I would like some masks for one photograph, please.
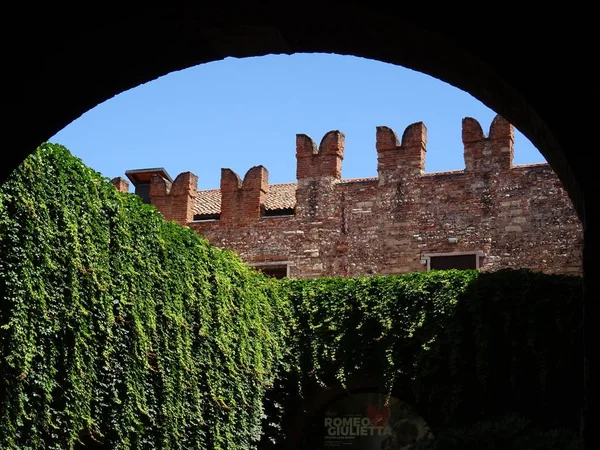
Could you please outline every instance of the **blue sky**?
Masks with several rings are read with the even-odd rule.
[[[486,134],[495,113],[469,94],[432,77],[406,68],[357,57],[326,54],[295,54],[236,59],[229,58],[169,74],[120,94],[89,111],[48,140],[64,145],[87,165],[108,178],[123,176],[126,170],[163,166],[174,179],[180,172],[191,171],[199,177],[199,189],[219,188],[221,168],[231,168],[242,178],[251,166],[262,165],[268,169],[270,184],[295,181],[295,137],[297,133],[308,134],[317,144],[329,130],[340,130],[346,135],[346,143],[342,172],[342,178],[376,177],[375,126],[384,125],[393,128],[400,138],[408,124],[423,121],[428,133],[426,172],[464,169],[461,123],[463,117],[472,117],[478,120]],[[515,164],[546,162],[544,158],[525,136],[515,129]]]

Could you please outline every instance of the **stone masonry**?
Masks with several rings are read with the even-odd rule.
[[[394,130],[384,126],[376,128],[377,178],[341,179],[345,135],[339,131],[328,131],[318,147],[310,137],[299,133],[296,138],[297,182],[269,185],[267,168],[255,165],[242,179],[230,169],[222,169],[220,189],[197,191],[197,176],[189,172],[182,173],[172,182],[159,174],[150,174],[149,201],[167,218],[198,232],[215,246],[235,251],[248,264],[268,267],[285,266],[289,276],[303,278],[326,276],[352,277],[374,274],[394,274],[428,270],[431,259],[441,255],[475,254],[479,270],[490,271],[506,268],[527,268],[546,273],[581,274],[582,227],[567,193],[548,164],[513,165],[514,128],[500,116],[495,116],[486,138],[476,119],[463,118],[462,129],[465,169],[425,174],[426,126],[420,122],[408,126],[399,140]],[[128,191],[128,182],[120,176],[111,181],[120,191]]]

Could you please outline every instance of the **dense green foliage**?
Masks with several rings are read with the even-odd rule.
[[[304,408],[314,399],[338,388],[360,388],[365,378],[374,381],[380,391],[406,401],[425,418],[439,438],[430,444],[436,449],[477,448],[496,439],[494,448],[566,449],[574,442],[571,434],[556,429],[577,429],[581,392],[581,280],[577,277],[543,275],[526,270],[508,270],[491,273],[472,271],[435,271],[394,276],[271,280],[246,267],[235,254],[214,248],[190,229],[166,222],[158,212],[134,195],[121,193],[59,145],[45,144],[26,160],[0,191],[0,448],[15,449],[89,447],[101,442],[104,448],[143,449],[215,449],[287,448],[285,436],[302,424]]]
[[[102,177],[75,158],[62,146],[45,144],[29,157],[1,188],[0,195],[0,407],[0,449],[72,448],[79,442],[103,441],[107,448],[157,448],[248,449],[260,438],[264,391],[272,384],[283,355],[286,321],[281,315],[287,310],[273,293],[273,284],[244,265],[234,254],[214,248],[191,230],[165,221],[154,208],[143,204],[138,196],[120,193]]]
[[[381,391],[411,403],[434,428],[458,426],[515,412],[534,418],[539,426],[577,429],[582,390],[581,278],[573,276],[547,275],[526,270],[506,270],[490,273],[452,270],[389,276],[364,277],[351,279],[329,278],[284,281],[294,309],[295,374],[289,374],[289,379],[298,382],[306,398],[321,394],[329,388],[342,385],[350,389],[361,385],[352,381],[368,376],[375,380]],[[301,405],[303,400],[287,396],[286,400],[292,405]]]
[[[337,278],[322,278],[307,280],[285,280],[291,303],[295,308],[295,334],[299,351],[293,352],[300,357],[301,374],[307,374],[322,386],[330,386],[338,382],[343,384],[354,375],[369,373],[378,377],[382,386],[390,393],[397,376],[413,371],[420,353],[427,352],[434,341],[440,325],[453,310],[459,297],[477,277],[477,271],[440,272],[416,273],[393,277],[385,276],[361,277],[351,279]]]
[[[419,442],[412,450],[479,450],[483,449],[490,450],[584,450],[578,435],[572,430],[562,428],[544,429],[537,427],[531,421],[518,414],[512,413],[495,420],[482,420],[466,426],[444,429],[439,430],[435,439]]]

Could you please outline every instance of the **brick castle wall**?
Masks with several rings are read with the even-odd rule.
[[[207,238],[215,246],[235,251],[248,263],[284,263],[289,265],[289,275],[296,277],[339,276],[350,277],[374,274],[392,274],[426,270],[429,254],[479,252],[480,270],[488,271],[506,268],[527,268],[546,273],[581,274],[582,227],[567,193],[548,164],[513,165],[514,130],[511,125],[498,115],[492,123],[487,138],[476,119],[464,118],[462,126],[465,169],[425,174],[426,128],[420,121],[407,127],[400,139],[389,127],[376,127],[376,141],[378,174],[376,178],[345,180],[341,178],[345,135],[337,130],[327,133],[318,147],[309,136],[298,134],[296,141],[297,177],[294,215],[264,217],[265,202],[269,193],[268,172],[262,165],[251,168],[242,179],[230,169],[222,169],[220,192],[220,220],[192,221],[199,196],[196,176],[189,172],[179,175],[172,184],[154,174],[149,199],[166,218],[188,226]],[[112,183],[123,191],[123,179],[117,178]]]

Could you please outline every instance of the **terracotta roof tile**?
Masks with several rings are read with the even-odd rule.
[[[216,214],[220,213],[221,202],[221,198],[220,189],[213,189],[211,190],[199,190],[195,199],[195,203],[194,214]]]
[[[265,210],[272,210],[294,208],[296,203],[296,191],[297,183],[291,182],[292,183],[271,184],[265,200]],[[211,190],[199,190],[196,196],[194,214],[216,214],[220,213],[221,201],[220,189],[213,189]],[[378,178],[355,178],[342,180],[340,182],[345,184],[349,183],[370,181],[374,181]]]
[[[294,208],[296,203],[296,189],[297,183],[294,182],[290,183],[269,185],[269,191],[265,200],[265,210],[271,210],[289,208]]]
[[[285,183],[281,184],[275,184],[269,185],[269,189],[265,201],[265,210],[271,210],[290,208],[294,208],[296,201],[295,193],[297,183]],[[194,214],[216,214],[220,213],[221,201],[221,196],[220,189],[215,189],[211,190],[199,190],[196,196]]]

